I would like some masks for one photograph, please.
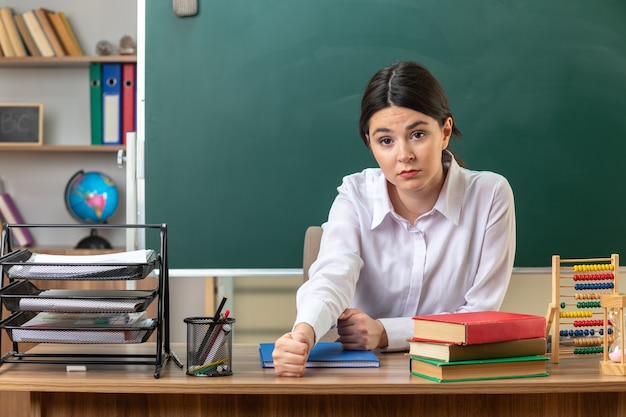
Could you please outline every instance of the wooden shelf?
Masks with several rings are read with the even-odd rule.
[[[3,144],[0,147],[0,152],[37,152],[80,153],[115,153],[119,150],[125,150],[125,145],[47,145],[21,145],[17,144],[13,145]]]
[[[108,63],[106,62],[132,63],[137,61],[137,55],[121,55],[103,56],[91,55],[89,56],[77,56],[55,57],[34,57],[30,56],[24,57],[4,57],[0,58],[0,68],[3,67],[85,67],[94,62]]]

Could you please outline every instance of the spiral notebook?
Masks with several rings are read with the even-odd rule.
[[[343,350],[342,346],[340,342],[318,342],[311,351],[307,363],[307,368],[376,368],[380,367],[380,361],[374,352],[367,350]],[[274,368],[272,354],[274,347],[274,343],[261,343],[259,347],[261,363],[263,368]]]

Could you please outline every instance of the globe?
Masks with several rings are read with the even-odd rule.
[[[118,205],[118,190],[113,180],[105,174],[96,171],[86,172],[81,170],[75,174],[68,182],[65,191],[65,200],[66,206],[70,214],[77,220],[83,223],[105,223],[114,213]]]

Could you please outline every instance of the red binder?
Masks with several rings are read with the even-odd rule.
[[[122,66],[122,136],[122,143],[126,145],[126,136],[127,132],[135,132],[136,120],[136,63],[124,63]]]

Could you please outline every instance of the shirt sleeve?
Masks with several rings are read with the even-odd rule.
[[[314,328],[316,340],[323,336],[330,328],[336,325],[338,317],[350,304],[355,292],[355,288],[363,262],[360,256],[360,234],[354,208],[349,200],[340,194],[333,203],[329,216],[329,221],[323,224],[323,232],[318,256],[309,269],[309,278],[298,290],[296,298],[297,308],[297,314],[294,326],[299,323],[307,323]]]
[[[385,318],[379,319],[385,328],[387,335],[388,345],[381,351],[389,352],[404,351],[408,350],[409,346],[406,335],[410,335],[414,333],[414,326],[412,317],[400,317],[396,318]]]
[[[494,188],[488,223],[486,228],[480,262],[475,278],[474,283],[465,296],[466,303],[456,311],[498,310],[503,302],[510,279],[515,255],[516,237],[514,199],[512,190],[507,180],[503,177]]]

